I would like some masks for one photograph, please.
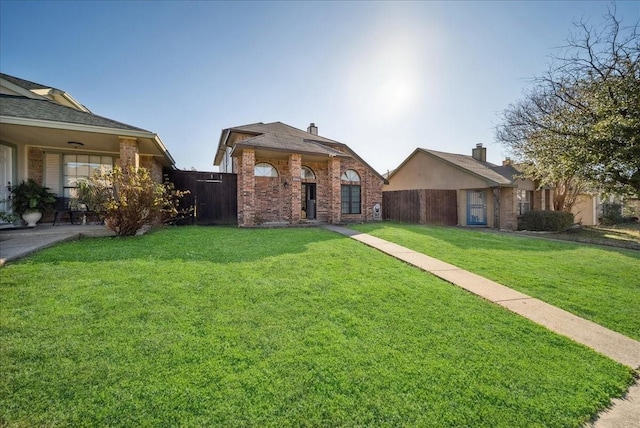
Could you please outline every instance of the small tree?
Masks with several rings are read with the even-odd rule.
[[[157,226],[177,216],[179,200],[186,192],[176,191],[171,183],[161,184],[153,181],[148,171],[144,168],[129,167],[125,169],[117,166],[111,171],[98,172],[87,181],[79,184],[80,198],[105,219],[106,226],[120,236],[133,236],[145,225]]]

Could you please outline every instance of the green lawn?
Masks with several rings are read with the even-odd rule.
[[[535,297],[640,341],[640,251],[593,246],[575,243],[556,242],[544,239],[465,229],[391,223],[378,223],[353,226],[353,228],[393,242],[468,270]]]
[[[633,379],[631,370],[505,310],[357,242],[322,229],[258,229],[183,227],[162,230],[142,237],[89,239],[62,244],[0,269],[0,426],[289,426],[578,427],[607,405],[611,397],[622,395]]]

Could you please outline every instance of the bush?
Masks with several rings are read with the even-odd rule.
[[[614,225],[623,222],[622,209],[622,205],[615,203],[602,203],[602,215],[599,220],[602,225]]]
[[[94,211],[104,218],[106,226],[120,236],[133,236],[145,225],[157,226],[172,220],[179,214],[178,208],[179,200],[187,192],[177,191],[171,183],[161,184],[153,181],[147,169],[130,167],[124,170],[117,166],[111,171],[97,173],[86,182],[79,184],[80,199],[91,206]]]
[[[530,211],[518,218],[518,230],[543,231],[547,231],[556,232],[568,229],[574,222],[574,217],[572,213],[561,211]]]

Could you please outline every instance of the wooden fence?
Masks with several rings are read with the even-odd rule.
[[[228,173],[199,172],[195,171],[169,171],[165,173],[178,190],[189,190],[189,194],[185,195],[181,203],[181,207],[191,207],[194,211],[189,222],[200,225],[237,225],[237,175]]]
[[[399,221],[410,223],[427,224],[456,225],[458,223],[457,202],[456,190],[442,190],[420,189],[417,190],[383,191],[383,219]]]

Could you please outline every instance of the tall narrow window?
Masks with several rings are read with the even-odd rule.
[[[518,211],[518,215],[522,215],[531,210],[531,201],[533,192],[525,190],[518,189],[517,191]]]
[[[344,172],[341,177],[342,184],[341,185],[341,214],[361,214],[361,196],[360,177],[356,171],[349,169]]]

